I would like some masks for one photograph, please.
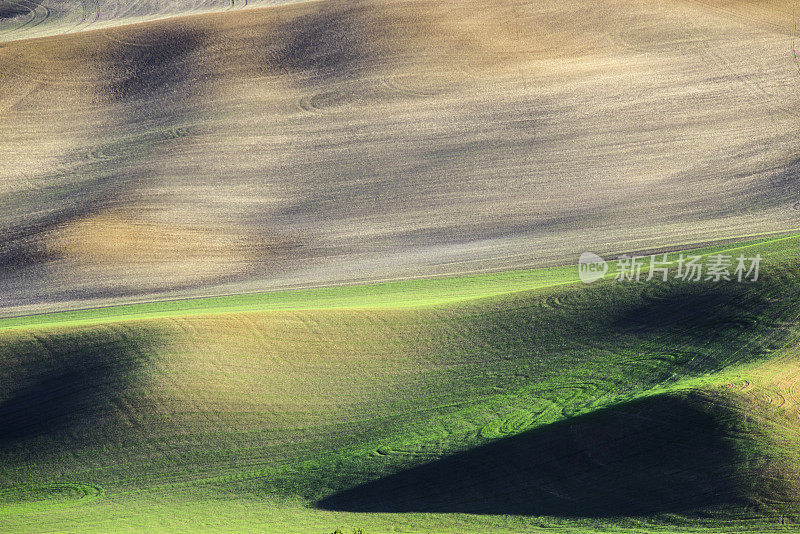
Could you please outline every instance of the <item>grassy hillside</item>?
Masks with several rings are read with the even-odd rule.
[[[766,258],[760,280],[753,284],[676,282],[571,284],[425,306],[297,309],[202,314],[88,323],[31,324],[0,330],[1,499],[4,530],[59,529],[71,524],[81,531],[217,529],[274,532],[331,532],[339,526],[374,532],[505,532],[557,527],[564,530],[638,528],[648,531],[774,529],[798,517],[796,358],[800,296],[797,292],[799,237],[748,244],[743,250]]]
[[[337,528],[375,533],[568,532],[790,532],[800,530],[800,291],[797,178],[800,137],[796,2],[791,0],[557,1],[327,0],[241,10],[248,2],[0,0],[0,531],[332,533]],[[706,258],[718,253],[763,257],[760,280],[753,282],[614,282],[615,263],[601,282],[582,284],[572,263],[583,253],[691,251]]]
[[[95,308],[83,308],[45,313],[0,317],[0,329],[49,325],[94,323],[137,319],[281,309],[400,308],[438,305],[511,294],[537,289],[552,288],[576,283],[579,278],[576,264],[555,267],[433,278],[420,278],[374,283],[309,288],[292,290],[144,302],[135,304],[108,305]],[[769,247],[772,252],[780,249],[782,243],[796,239],[796,234],[770,235],[738,242],[693,248],[676,253],[670,246],[659,249],[658,254],[667,253],[670,268],[676,269],[678,257],[681,252],[708,259],[715,254],[737,255],[747,253],[749,257],[758,254],[763,247]],[[619,256],[607,256],[609,267],[604,278],[614,279],[619,271],[618,262],[614,259]]]
[[[129,24],[42,38],[23,32],[0,46],[0,303],[9,313],[29,313],[49,304],[106,304],[110,298],[132,300],[260,291],[278,288],[566,264],[588,249],[602,254],[720,240],[797,228],[798,106],[797,66],[790,49],[794,25],[791,2],[598,2],[586,0],[546,3],[499,0],[444,5],[430,0],[363,0],[314,2]],[[133,11],[164,4],[139,3]]]

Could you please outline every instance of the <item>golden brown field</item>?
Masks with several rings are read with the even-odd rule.
[[[0,45],[0,174],[4,306],[137,295],[213,293],[561,263],[586,250],[608,253],[729,238],[797,227],[798,86],[794,2],[559,2],[555,4],[506,1],[443,3],[427,1],[314,2],[121,25]]]

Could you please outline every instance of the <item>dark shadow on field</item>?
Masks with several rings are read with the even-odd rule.
[[[687,284],[675,286],[658,296],[651,296],[632,306],[618,310],[613,317],[611,325],[616,329],[643,334],[648,334],[682,325],[694,325],[696,330],[711,329],[715,326],[733,323],[742,324],[763,306],[758,306],[758,294],[749,294],[746,287],[732,285],[692,287]]]
[[[29,14],[30,10],[17,3],[12,3],[0,2],[0,19],[11,19]]]
[[[798,308],[797,295],[784,290],[787,282],[766,277],[762,284],[747,284],[734,282],[718,284],[661,282],[641,283],[610,283],[587,287],[577,286],[514,296],[477,309],[464,306],[464,336],[453,335],[443,326],[425,348],[432,362],[457,364],[482,362],[476,372],[484,372],[487,365],[494,364],[499,377],[494,385],[501,388],[531,387],[564,377],[577,377],[598,389],[596,396],[650,388],[655,385],[716,371],[729,365],[762,359],[787,340],[792,328],[783,324],[787,311]],[[508,383],[505,379],[512,371],[525,380]]]
[[[359,72],[369,70],[380,56],[379,44],[369,31],[369,24],[358,7],[349,7],[344,9],[323,5],[319,10],[278,26],[275,36],[263,48],[269,51],[267,57],[267,64],[273,71],[309,77],[315,82],[347,79]],[[274,42],[283,44],[278,48],[271,50]]]
[[[706,404],[698,395],[659,396],[620,405],[505,439],[336,494],[317,503],[321,509],[353,512],[506,514],[596,517],[629,516],[696,510],[717,505],[736,505],[744,502],[733,477],[737,456],[723,430],[724,407]]]
[[[0,449],[16,442],[42,436],[54,436],[64,432],[90,431],[98,425],[111,420],[109,411],[125,398],[126,390],[135,386],[141,375],[140,371],[148,363],[150,351],[159,338],[155,333],[144,330],[133,333],[126,329],[97,328],[73,333],[27,336],[23,339],[0,343],[0,359],[5,367],[0,377]]]
[[[431,449],[448,458],[421,466],[431,458],[410,456],[375,465],[375,472],[337,484],[336,472],[324,481],[331,492],[314,498],[323,509],[370,512],[423,512],[581,516],[586,517],[627,516],[690,511],[745,503],[751,488],[768,491],[772,485],[754,475],[752,485],[737,478],[747,470],[737,463],[737,443],[724,433],[726,423],[739,420],[735,406],[706,401],[701,393],[653,397],[635,402],[629,400],[644,391],[768,357],[792,336],[793,327],[784,320],[797,315],[798,293],[785,290],[798,279],[794,266],[782,275],[766,270],[760,283],[611,283],[563,288],[489,301],[482,307],[464,305],[458,322],[443,323],[438,329],[424,332],[428,337],[418,356],[436,366],[457,366],[459,373],[441,373],[440,397],[472,387],[495,387],[497,391],[523,390],[531,395],[514,406],[534,411],[539,401],[554,406],[553,414],[566,420],[489,444],[465,435],[460,442],[430,442]],[[482,446],[461,452],[471,444]]]
[[[158,102],[157,108],[164,106],[164,95],[169,95],[168,102],[174,105],[177,98],[184,99],[195,95],[211,74],[200,59],[200,55],[205,37],[202,31],[182,26],[170,27],[163,24],[139,33],[134,33],[128,38],[137,39],[130,43],[110,40],[98,56],[97,68],[102,72],[106,81],[102,96],[113,103],[134,103],[139,99]]]

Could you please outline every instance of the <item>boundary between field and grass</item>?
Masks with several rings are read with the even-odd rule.
[[[432,278],[414,278],[401,280],[322,287],[276,290],[265,292],[188,298],[123,304],[14,316],[0,318],[0,330],[27,328],[43,326],[82,325],[145,319],[264,311],[338,309],[398,309],[442,305],[579,283],[577,264],[561,266],[515,270],[488,273],[455,275]],[[800,232],[774,237],[764,237],[737,242],[677,250],[673,248],[647,253],[653,254],[685,252],[704,257],[714,254],[733,252],[756,246],[766,246],[794,239],[800,239]],[[609,278],[616,274],[617,262],[611,259],[605,278]]]

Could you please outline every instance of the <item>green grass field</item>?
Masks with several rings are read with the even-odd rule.
[[[442,305],[539,289],[552,288],[577,283],[579,279],[576,266],[565,266],[435,278],[423,278],[366,284],[315,288],[149,302],[0,318],[0,329],[49,325],[81,325],[112,321],[221,313],[298,309],[395,308]],[[774,245],[795,238],[794,234],[757,237],[731,244],[689,248],[685,253],[705,257],[719,253],[756,255],[764,244]],[[618,271],[616,259],[609,255],[609,270],[605,278],[613,279]],[[679,252],[673,252],[669,257],[674,268]]]
[[[800,169],[800,0],[311,0],[0,0],[0,533],[220,532],[308,534],[602,532],[800,532],[800,205],[796,180]],[[759,280],[680,280],[680,254],[698,256],[707,268],[720,256],[762,258]],[[669,253],[669,279],[624,281],[616,252]],[[585,250],[611,259],[601,280],[585,285],[575,264]]]
[[[754,283],[660,281],[631,283],[606,280],[589,285],[576,282],[577,268],[571,267],[134,305],[5,319],[0,324],[0,524],[3,532],[214,531],[331,533],[337,528],[366,532],[705,531],[790,530],[800,515],[800,442],[798,412],[800,297],[798,291],[800,236],[781,236],[703,249],[695,253],[759,254],[764,258],[760,280]]]

